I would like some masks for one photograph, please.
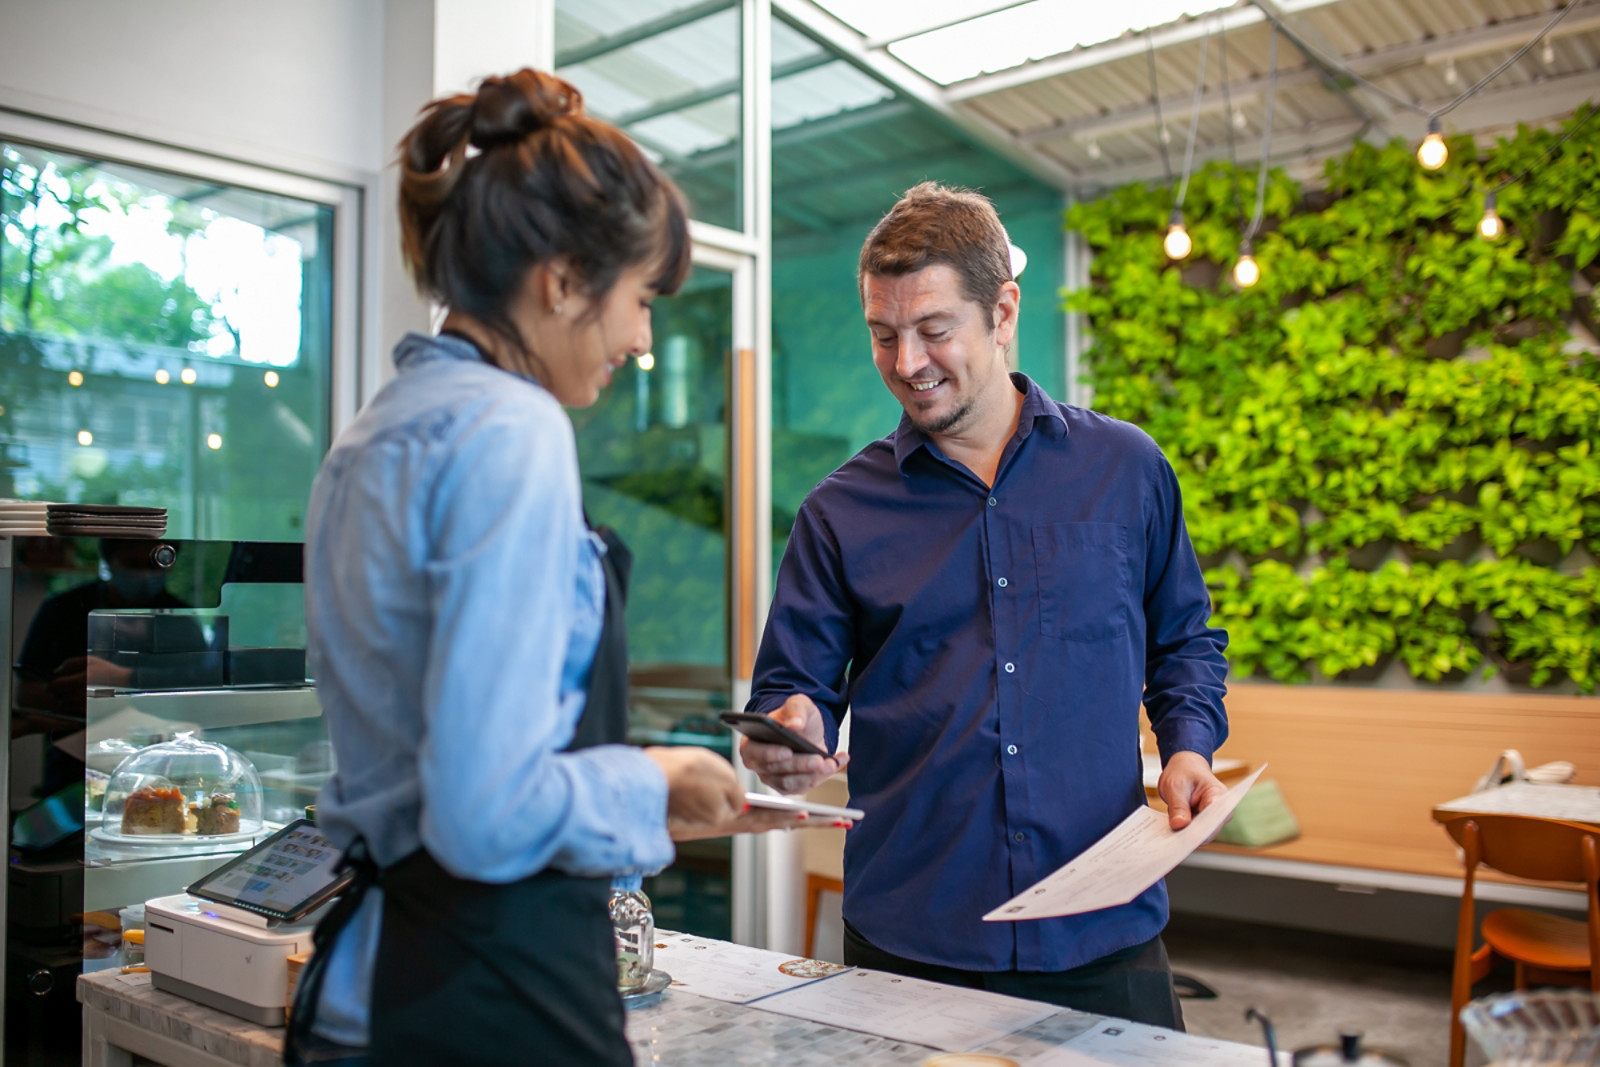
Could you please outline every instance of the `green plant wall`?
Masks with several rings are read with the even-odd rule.
[[[1255,173],[1213,163],[1192,178],[1185,206],[1195,250],[1184,264],[1169,264],[1161,249],[1172,193],[1133,184],[1072,208],[1067,217],[1095,254],[1089,287],[1067,295],[1067,307],[1085,313],[1094,340],[1087,360],[1096,409],[1145,427],[1173,462],[1184,490],[1186,519],[1213,595],[1216,623],[1228,628],[1233,672],[1288,681],[1371,678],[1397,656],[1416,680],[1437,681],[1503,672],[1513,683],[1544,686],[1570,678],[1580,692],[1593,692],[1600,674],[1600,382],[1594,286],[1600,283],[1600,125],[1587,123],[1553,151],[1557,134],[1526,130],[1482,153],[1468,138],[1451,139],[1449,163],[1439,172],[1424,172],[1407,144],[1359,145],[1327,164],[1322,188],[1302,188],[1279,172],[1268,175],[1263,232],[1254,242],[1263,279],[1242,291],[1228,278],[1241,231],[1236,203],[1253,204]],[[1495,242],[1477,236],[1483,188],[1531,167],[1530,175],[1498,195],[1507,233]]]

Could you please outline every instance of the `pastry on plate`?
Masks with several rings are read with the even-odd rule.
[[[185,815],[182,792],[176,788],[151,786],[141,788],[128,795],[122,817],[121,832],[126,835],[153,834],[179,834],[185,831]]]
[[[196,820],[195,832],[200,835],[211,835],[235,833],[240,830],[240,806],[232,793],[213,793],[205,800],[190,805],[190,811]]]

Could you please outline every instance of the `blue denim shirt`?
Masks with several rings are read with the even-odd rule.
[[[983,923],[981,916],[1063,865],[1145,803],[1137,734],[1142,700],[1164,759],[1183,749],[1209,756],[1226,738],[1224,632],[1208,627],[1209,598],[1184,525],[1176,477],[1152,439],[1132,425],[1053,401],[1022,374],[1012,380],[1025,395],[1016,435],[1007,444],[991,489],[903,419],[896,433],[870,445],[816,487],[801,507],[784,555],[747,710],[767,713],[798,691],[823,708],[830,749],[847,708],[851,718],[850,801],[867,815],[846,837],[844,916],[868,941],[901,957],[976,971],[1060,971],[1155,937],[1168,917],[1162,882],[1128,905],[1080,916],[1014,923]]]
[[[387,867],[423,846],[452,875],[503,884],[549,869],[590,876],[651,872],[671,862],[674,850],[665,829],[666,783],[655,763],[638,749],[617,745],[564,753],[584,709],[587,681],[604,617],[603,545],[584,523],[573,428],[560,404],[537,384],[487,365],[470,344],[455,338],[407,335],[394,352],[398,372],[334,444],[314,484],[306,529],[306,601],[310,659],[338,768],[318,798],[318,822],[341,848],[364,836],[377,863]],[[345,1044],[365,1045],[371,973],[381,918],[382,892],[374,889],[333,950],[318,1017],[318,1033]]]

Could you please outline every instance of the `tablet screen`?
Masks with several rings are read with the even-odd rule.
[[[349,879],[350,870],[339,871],[340,852],[309,820],[298,819],[275,834],[189,887],[189,894],[283,920],[296,920],[327,900]]]

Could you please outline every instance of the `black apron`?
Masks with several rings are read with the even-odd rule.
[[[371,993],[370,1061],[373,1065],[462,1063],[522,1065],[530,1062],[632,1065],[617,982],[615,943],[608,912],[610,879],[577,877],[547,870],[511,884],[490,884],[455,878],[422,849],[380,871],[365,856],[364,841],[357,841],[347,857],[362,875],[315,931],[316,951],[298,990],[286,1054],[287,1064],[318,1062],[317,1041],[309,1032],[323,974],[314,962],[325,961],[337,935],[353,915],[366,889],[378,883],[384,890],[382,928]],[[624,608],[632,555],[611,529],[599,529],[608,549],[602,560],[606,583],[604,622],[589,678],[585,709],[568,750],[627,742],[628,684]]]

